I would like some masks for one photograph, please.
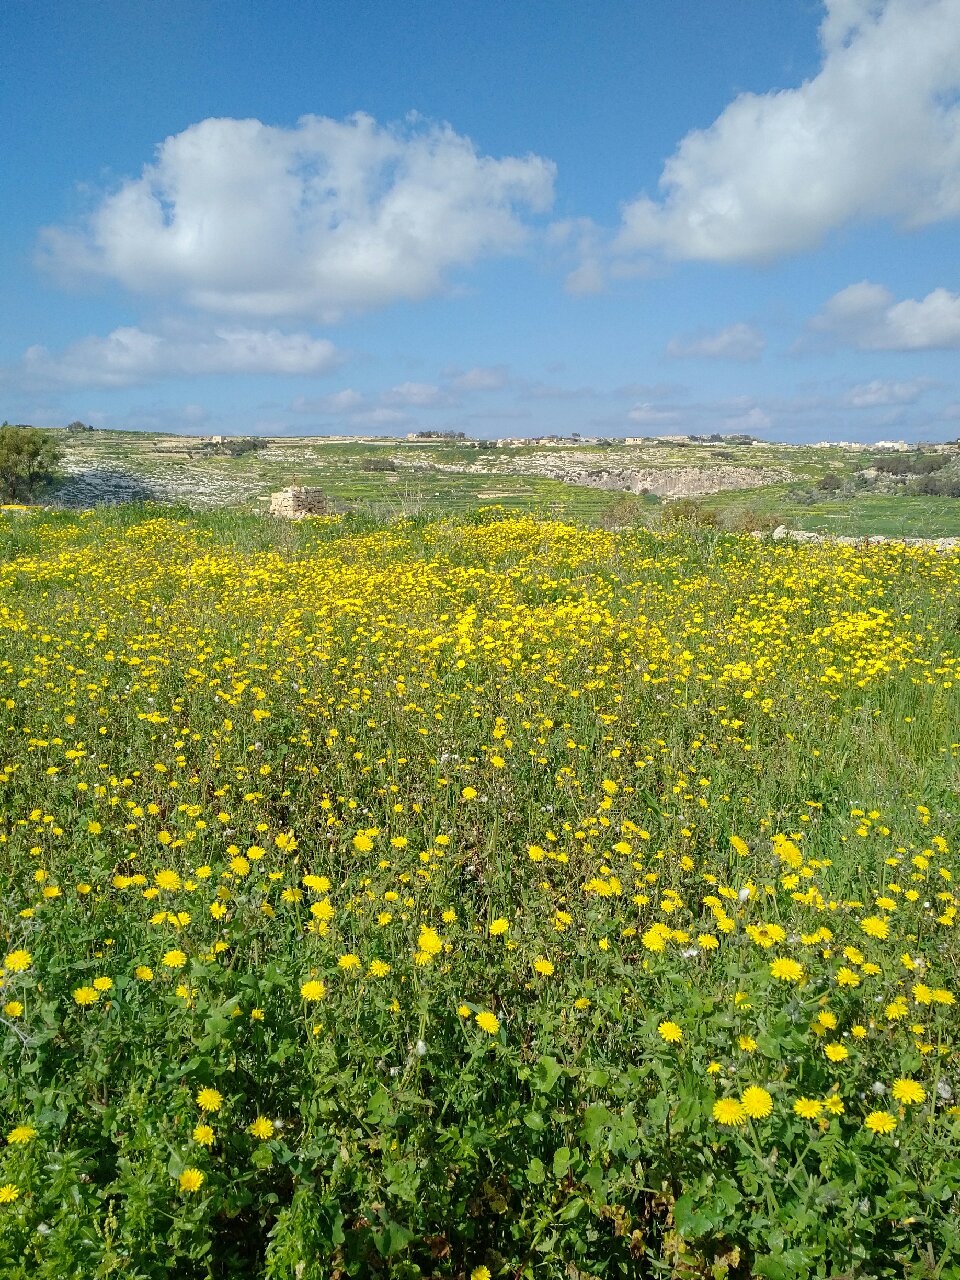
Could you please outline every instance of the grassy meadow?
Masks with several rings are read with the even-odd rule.
[[[690,527],[617,529],[467,503],[453,517],[377,518],[357,512],[285,525],[233,510],[198,514],[152,507],[0,512],[0,1275],[6,1280],[394,1277],[737,1278],[960,1278],[960,1020],[957,1012],[960,557],[920,546],[796,544]]]

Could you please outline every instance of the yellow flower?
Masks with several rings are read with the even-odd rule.
[[[6,955],[3,961],[3,968],[12,973],[20,972],[24,971],[30,967],[32,963],[32,956],[30,952],[22,949],[18,949],[11,952]]]
[[[196,1097],[196,1102],[200,1109],[206,1112],[216,1112],[220,1110],[223,1102],[223,1098],[221,1093],[215,1089],[208,1087],[204,1087],[199,1090]]]
[[[839,969],[836,975],[836,982],[840,986],[858,987],[862,981],[859,975],[848,967],[844,966]]]
[[[477,797],[477,792],[473,787],[467,786],[462,789],[461,796],[464,800],[471,800]]]
[[[843,1114],[845,1109],[842,1101],[836,1094],[832,1094],[823,1099],[823,1105],[824,1109],[834,1115],[839,1115]]]
[[[680,1043],[683,1038],[683,1032],[680,1026],[676,1022],[668,1020],[660,1023],[657,1029],[659,1034],[664,1041],[670,1044]]]
[[[500,1025],[499,1020],[496,1015],[491,1012],[485,1011],[475,1014],[475,1020],[478,1026],[490,1035],[494,1035],[498,1032]]]
[[[864,919],[860,922],[860,926],[863,932],[869,936],[883,940],[889,938],[889,925],[885,920],[875,916],[871,916]]]
[[[142,981],[148,982],[152,980],[154,976],[153,970],[149,966],[139,965],[135,970],[135,977]]]
[[[902,1103],[911,1104],[923,1103],[926,1099],[926,1092],[922,1085],[909,1078],[898,1078],[895,1082],[892,1089],[892,1095],[894,1099]]]
[[[760,1086],[749,1086],[742,1094],[740,1100],[743,1109],[750,1118],[761,1119],[769,1115],[773,1109],[773,1101],[769,1092]]]
[[[20,1193],[17,1185],[12,1183],[6,1183],[0,1186],[0,1204],[6,1204],[13,1203],[18,1198]]]
[[[215,1135],[212,1127],[206,1124],[199,1124],[194,1129],[192,1133],[192,1137],[195,1142],[204,1146],[211,1146],[215,1140]]]
[[[892,1132],[896,1127],[897,1122],[895,1117],[886,1111],[874,1111],[867,1115],[864,1121],[864,1127],[874,1133],[885,1134]]]
[[[773,978],[784,981],[795,982],[801,981],[804,976],[803,967],[797,961],[787,958],[780,958],[770,963],[770,973]]]
[[[793,1110],[800,1117],[806,1119],[816,1119],[821,1113],[823,1109],[823,1103],[818,1100],[805,1097],[802,1097],[794,1103]]]
[[[757,1041],[748,1035],[744,1034],[738,1036],[737,1044],[742,1051],[751,1053],[757,1050],[758,1045]]]
[[[76,1003],[81,1006],[89,1006],[99,1000],[99,992],[92,987],[87,986],[83,986],[73,991],[73,998]]]
[[[266,1140],[273,1137],[274,1131],[274,1125],[270,1120],[264,1117],[259,1117],[250,1124],[248,1131],[251,1135],[260,1140]]]
[[[373,960],[368,967],[368,972],[372,977],[381,978],[387,976],[391,970],[391,966],[382,960]]]
[[[745,1122],[748,1114],[741,1102],[734,1098],[723,1098],[714,1102],[712,1109],[713,1119],[722,1125],[736,1127],[742,1126]]]
[[[30,1143],[37,1135],[37,1129],[30,1125],[21,1125],[14,1128],[7,1136],[7,1143],[13,1145]]]
[[[473,1269],[470,1274],[470,1280],[491,1280],[491,1272],[486,1266],[482,1265]]]
[[[205,1174],[200,1170],[193,1168],[186,1168],[179,1177],[179,1186],[182,1191],[189,1192],[195,1192],[199,1190],[205,1180]]]
[[[358,969],[362,966],[359,957],[351,952],[340,956],[338,960],[338,966],[345,971],[349,971],[354,969]]]
[[[322,1000],[326,994],[325,982],[318,980],[309,980],[302,984],[300,990],[301,997],[306,1001],[311,1002]]]
[[[489,929],[490,936],[498,936],[506,933],[509,928],[509,922],[504,918],[498,918],[491,923]]]
[[[176,969],[182,968],[186,964],[187,958],[185,954],[180,950],[174,949],[167,952],[163,955],[161,963],[167,968]]]
[[[22,1016],[24,1011],[24,1007],[22,1003],[18,1001],[8,1001],[3,1007],[4,1011],[8,1017],[14,1018]]]
[[[555,970],[552,962],[542,957],[538,956],[533,963],[533,967],[536,972],[544,976],[550,976],[554,974]]]
[[[836,1042],[832,1042],[824,1046],[824,1052],[828,1059],[833,1062],[839,1062],[844,1060],[849,1056],[849,1052],[846,1047]]]
[[[109,990],[113,987],[113,981],[108,977],[99,977],[94,980],[92,985],[97,990],[101,992]]]

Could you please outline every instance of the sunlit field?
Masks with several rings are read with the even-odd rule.
[[[960,1026],[957,997],[960,556],[924,547],[801,545],[700,530],[606,532],[489,509],[457,519],[376,524],[348,515],[283,526],[253,517],[122,509],[100,513],[0,512],[0,1120],[0,1275],[4,1280],[391,1277],[928,1277],[960,1277]]]

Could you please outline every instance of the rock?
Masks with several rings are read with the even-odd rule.
[[[290,519],[297,519],[312,515],[324,515],[329,513],[330,505],[328,498],[320,489],[293,486],[271,495],[269,514],[276,517]]]
[[[779,525],[774,530],[772,534],[773,539],[777,540],[781,540],[788,537],[790,532],[785,525]]]

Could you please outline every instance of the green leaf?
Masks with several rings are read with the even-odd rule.
[[[565,1070],[563,1066],[552,1056],[542,1056],[532,1074],[532,1082],[535,1089],[542,1093],[549,1093]]]
[[[545,1181],[546,1175],[545,1167],[540,1159],[535,1157],[530,1162],[527,1169],[527,1178],[530,1183],[534,1185],[540,1185]]]

